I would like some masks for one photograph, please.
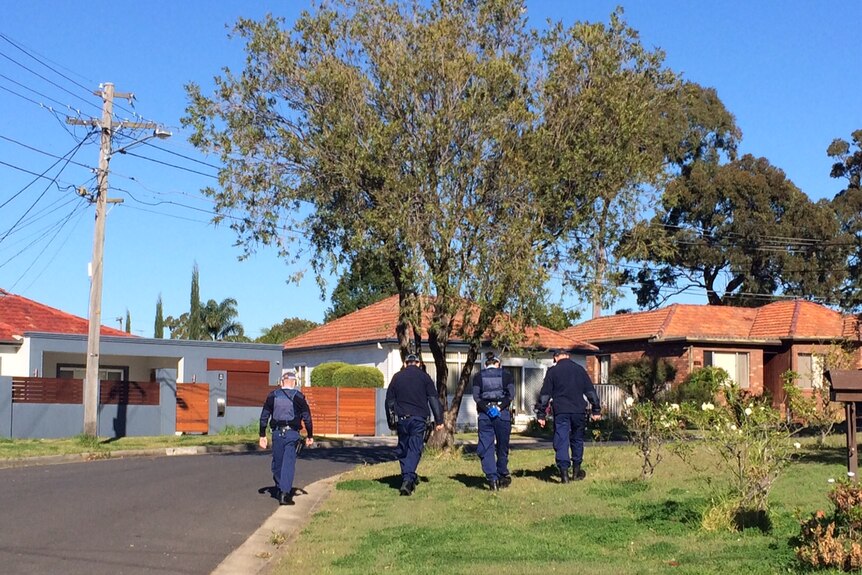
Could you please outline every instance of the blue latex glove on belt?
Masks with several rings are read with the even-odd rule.
[[[487,415],[492,418],[497,418],[500,414],[500,408],[495,405],[491,405],[487,410]]]

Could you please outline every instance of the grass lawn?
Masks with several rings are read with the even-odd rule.
[[[688,465],[668,454],[651,480],[639,482],[640,461],[632,447],[587,445],[585,460],[587,480],[563,485],[557,483],[551,450],[512,450],[510,461],[514,485],[496,494],[485,489],[476,457],[426,453],[419,467],[421,483],[413,497],[398,497],[400,478],[397,462],[361,467],[344,475],[333,493],[290,547],[274,573],[388,573],[431,574],[620,573],[739,574],[803,572],[795,561],[791,539],[799,533],[795,511],[829,510],[827,478],[845,475],[843,437],[838,436],[823,450],[805,447],[777,483],[770,497],[772,529],[768,534],[752,528],[742,532],[704,532],[699,525],[711,493],[705,481],[696,478]],[[698,454],[704,464],[706,454]]]
[[[247,443],[254,446],[258,441],[257,423],[252,426],[228,427],[224,432],[213,435],[191,435],[171,436],[107,438],[89,438],[82,436],[59,439],[16,439],[0,438],[0,459],[13,459],[38,456],[77,454],[88,452],[98,453],[107,456],[113,451],[208,445],[233,445]]]

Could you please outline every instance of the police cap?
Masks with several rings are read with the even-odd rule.
[[[558,348],[550,350],[550,354],[553,358],[554,357],[565,355],[569,355],[571,353],[567,350],[562,348]]]
[[[414,354],[408,354],[405,359],[405,363],[410,364],[410,363],[414,363],[419,364],[420,362],[418,357]]]

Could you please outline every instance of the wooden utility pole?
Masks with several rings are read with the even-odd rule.
[[[108,180],[112,138],[115,127],[125,127],[133,129],[156,129],[157,125],[153,123],[127,122],[113,123],[113,98],[133,98],[132,93],[115,93],[113,83],[106,83],[102,89],[93,93],[103,98],[102,121],[95,119],[83,120],[68,118],[67,123],[78,125],[89,125],[100,129],[101,137],[97,184],[95,225],[93,249],[93,256],[91,264],[91,284],[89,304],[89,327],[87,345],[86,368],[83,390],[84,413],[83,434],[95,438],[98,434],[99,374],[99,363],[103,262],[106,209],[108,202],[118,203],[108,199]]]

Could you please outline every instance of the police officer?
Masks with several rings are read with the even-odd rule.
[[[405,360],[405,367],[393,376],[387,390],[385,402],[388,409],[393,410],[397,420],[398,447],[396,452],[400,462],[402,475],[401,496],[408,496],[412,494],[418,482],[416,471],[424,445],[424,438],[426,427],[426,421],[429,416],[429,405],[438,431],[443,427],[442,409],[437,397],[433,381],[419,366],[420,362],[416,355],[410,353]]]
[[[583,458],[587,400],[591,406],[591,419],[595,421],[601,419],[600,402],[592,381],[584,368],[569,359],[569,352],[561,349],[551,351],[555,365],[547,371],[540,394],[539,402],[536,407],[537,420],[541,427],[545,427],[545,415],[550,401],[554,417],[554,433],[553,442],[556,460],[562,483],[569,483],[569,467],[573,462],[572,479],[581,481],[587,474],[581,467]],[[571,459],[568,453],[571,448]]]
[[[282,375],[280,388],[269,393],[262,408],[259,430],[259,445],[262,450],[267,448],[266,426],[268,422],[272,430],[272,472],[281,505],[293,505],[293,481],[298,448],[302,438],[299,433],[303,423],[306,431],[305,446],[313,445],[313,434],[311,412],[305,397],[296,387],[297,381],[295,371],[289,370]]]
[[[496,491],[509,486],[512,480],[508,468],[508,454],[512,420],[509,409],[514,395],[514,380],[511,374],[500,369],[500,359],[491,352],[487,353],[485,363],[485,369],[474,375],[472,393],[478,412],[478,443],[477,454],[481,460],[482,470],[486,477],[490,491]]]

